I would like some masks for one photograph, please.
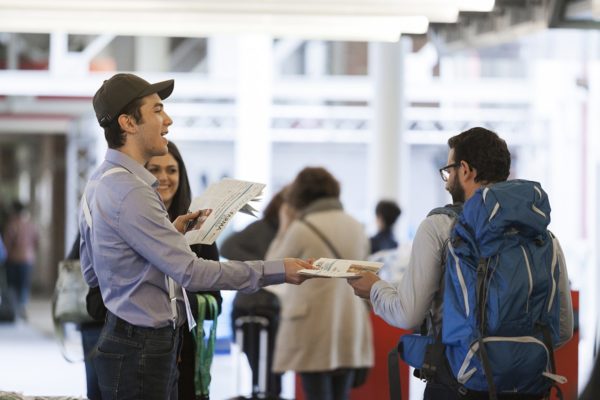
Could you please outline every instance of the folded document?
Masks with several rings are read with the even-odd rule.
[[[383,265],[381,262],[363,261],[353,260],[345,260],[324,258],[320,258],[313,263],[314,269],[303,269],[299,271],[299,274],[316,277],[337,278],[356,278],[360,277],[359,272],[369,271],[377,274]]]
[[[255,216],[256,211],[248,202],[258,200],[266,184],[244,181],[227,178],[210,185],[201,196],[194,198],[190,206],[190,211],[196,211],[200,209],[212,209],[212,213],[207,218],[200,229],[193,230],[186,233],[185,236],[189,244],[212,244],[224,229],[229,222],[238,211],[246,213]]]

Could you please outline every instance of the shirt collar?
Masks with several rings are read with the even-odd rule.
[[[110,162],[118,165],[126,169],[141,179],[150,186],[153,187],[157,186],[158,181],[155,176],[150,173],[143,165],[141,165],[136,161],[124,153],[117,150],[112,149],[108,148],[105,159]]]

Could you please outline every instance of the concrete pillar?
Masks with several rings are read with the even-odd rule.
[[[7,45],[6,65],[7,69],[11,70],[15,70],[19,69],[19,56],[21,51],[20,38],[18,37],[19,33],[9,33],[9,39]]]
[[[236,75],[238,71],[235,67],[240,65],[237,61],[238,55],[236,51],[237,40],[235,37],[223,35],[225,36],[214,36],[209,39],[207,43],[207,54],[208,72],[211,78],[224,79],[228,79]]]
[[[372,104],[373,115],[372,136],[369,158],[369,203],[373,211],[377,201],[384,198],[396,200],[402,203],[400,197],[401,171],[402,137],[404,126],[404,58],[403,41],[395,43],[370,43],[369,48],[369,73],[372,78],[374,90]]]
[[[135,37],[135,56],[134,63],[136,71],[162,72],[169,71],[170,67],[170,46],[169,38],[163,37]]]
[[[271,119],[273,62],[272,37],[258,34],[239,36],[237,43],[238,56],[237,69],[237,124],[235,146],[235,178],[265,183],[269,186],[265,190],[265,199],[269,199],[271,176],[271,134],[270,129]]]
[[[326,72],[327,52],[326,43],[322,41],[317,41],[313,40],[306,43],[306,47],[305,66],[306,75],[312,77],[322,77]]]

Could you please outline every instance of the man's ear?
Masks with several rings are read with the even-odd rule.
[[[126,114],[120,114],[118,118],[118,122],[122,130],[127,133],[131,133],[135,132],[136,124],[134,118]]]
[[[474,168],[465,161],[461,161],[460,166],[457,171],[460,177],[464,179],[464,180],[473,179],[473,181],[477,174],[477,172],[475,168]]]

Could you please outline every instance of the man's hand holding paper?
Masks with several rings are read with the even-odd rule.
[[[191,230],[198,229],[201,227],[213,210],[209,209],[205,209],[203,210],[199,210],[178,216],[173,222],[174,227],[181,233],[185,234],[187,232]]]
[[[299,271],[304,270],[312,270],[313,266],[311,265],[310,260],[306,261],[301,259],[293,258],[284,258],[285,278],[285,282],[292,284],[299,284],[310,278],[310,276],[304,275],[299,273]]]
[[[359,278],[353,279],[348,279],[348,283],[352,286],[356,295],[362,298],[366,299],[370,299],[370,294],[372,286],[380,279],[377,275],[372,272],[359,272]]]
[[[254,210],[248,203],[256,199],[262,192],[265,185],[260,183],[250,182],[226,178],[219,182],[210,185],[201,196],[194,198],[190,206],[190,210],[195,211],[202,209],[212,209],[212,213],[208,215],[203,225],[198,229],[192,230],[186,233],[186,238],[189,244],[212,244],[224,229],[229,222],[238,211],[253,214]]]

